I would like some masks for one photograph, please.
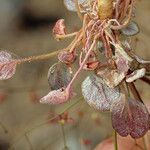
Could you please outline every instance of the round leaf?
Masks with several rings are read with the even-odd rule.
[[[92,75],[93,76],[89,76],[83,81],[82,86],[82,94],[84,97],[87,103],[91,106],[92,106],[97,109],[103,111],[109,111],[111,106],[112,102],[117,100],[120,96],[120,91],[118,87],[112,88],[108,87],[103,81],[102,79],[96,76]]]
[[[57,90],[67,86],[70,81],[71,81],[72,77],[72,76],[68,67],[64,64],[60,62],[58,63],[57,63],[50,67],[49,71],[48,72],[48,82],[50,86],[51,90]]]
[[[5,80],[10,78],[15,74],[16,70],[16,65],[17,67],[16,61],[13,60],[11,54],[8,53],[4,51],[1,51],[0,54],[0,80]]]
[[[111,111],[112,113],[112,125],[115,130],[122,136],[132,135],[130,136],[133,138],[139,138],[145,135],[145,134],[149,129],[149,120],[150,122],[149,114],[147,110],[147,109],[143,103],[137,100],[133,99],[130,98],[128,101],[126,100],[125,95],[120,96],[123,97],[118,101],[113,103]]]

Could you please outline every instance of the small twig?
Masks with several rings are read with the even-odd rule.
[[[141,80],[149,85],[150,85],[150,79],[146,77],[141,78],[139,79]]]
[[[114,131],[114,149],[117,150],[118,150],[118,142],[117,137],[117,133],[118,132]]]
[[[0,126],[4,131],[5,134],[9,133],[8,132],[8,131],[4,125],[3,126],[2,122],[0,122]]]
[[[32,56],[27,58],[19,59],[21,60],[16,60],[17,64],[21,64],[22,63],[34,61],[39,60],[44,60],[54,56],[58,54],[61,50],[58,50],[50,53],[37,56]]]
[[[62,115],[62,114],[70,109],[80,102],[81,102],[82,98],[78,98],[80,99],[66,108],[66,109],[59,113],[55,116],[48,120],[42,123],[35,126],[29,130],[27,131],[21,136],[12,144],[10,145],[9,150],[12,150],[13,145],[24,136],[24,135],[29,133],[35,129],[40,127],[46,124],[55,119],[59,116]]]
[[[33,150],[32,145],[32,143],[31,143],[29,138],[26,132],[25,137],[27,142],[30,148],[30,150]]]
[[[136,99],[142,102],[143,104],[143,101],[140,95],[133,82],[132,83],[128,83],[129,86],[133,95],[135,98]]]
[[[147,150],[146,142],[144,137],[142,137],[143,144],[144,148],[144,150]]]
[[[63,137],[64,148],[65,148],[69,147],[67,146],[66,137],[65,133],[64,124],[60,123],[61,128]]]
[[[79,68],[72,79],[68,85],[66,89],[69,91],[69,90],[71,87],[74,81],[77,77],[83,68],[87,60],[91,53],[91,52],[93,49],[96,43],[97,37],[98,39],[98,35],[96,36],[95,37],[95,38],[91,46],[86,55]]]

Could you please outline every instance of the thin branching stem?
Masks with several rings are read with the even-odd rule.
[[[50,53],[37,56],[32,56],[27,58],[19,59],[21,60],[17,60],[15,61],[19,64],[23,63],[28,62],[39,60],[42,60],[49,59],[49,58],[54,56],[58,54],[61,50],[58,50]]]
[[[64,126],[64,124],[60,123],[62,134],[63,138],[64,148],[68,147],[67,144],[66,140],[66,136]]]
[[[15,141],[15,142],[13,142],[9,148],[9,150],[13,150],[12,149],[15,143],[20,140],[21,138],[25,136],[25,134],[28,134],[33,131],[33,130],[42,126],[49,123],[51,121],[55,119],[59,116],[63,114],[65,114],[63,113],[69,110],[80,102],[81,102],[83,98],[81,97],[78,99],[79,100],[69,106],[65,109],[59,113],[55,116],[48,120],[42,123],[35,126],[27,131],[21,136],[16,140]]]
[[[27,134],[25,134],[25,138],[29,146],[30,150],[33,150],[32,143],[31,143],[29,138]]]
[[[6,135],[8,132],[8,131],[2,122],[0,122],[0,126],[3,130]]]

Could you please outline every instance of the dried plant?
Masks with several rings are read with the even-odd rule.
[[[66,38],[75,37],[68,47],[45,55],[37,56],[21,59],[12,58],[10,53],[3,51],[0,52],[0,79],[3,80],[11,78],[14,74],[17,66],[22,63],[36,60],[47,59],[54,55],[58,54],[58,63],[54,64],[49,70],[48,75],[48,80],[51,90],[47,95],[42,98],[39,102],[49,104],[60,104],[66,102],[76,95],[74,92],[73,84],[77,79],[78,75],[84,70],[93,72],[83,82],[81,87],[83,96],[89,105],[101,111],[110,111],[112,118],[112,127],[122,136],[130,135],[134,138],[139,138],[145,135],[145,133],[149,130],[150,122],[149,114],[134,84],[134,81],[140,79],[150,85],[150,80],[146,77],[150,70],[150,61],[145,61],[135,54],[128,39],[133,36],[139,33],[139,26],[133,21],[135,14],[135,8],[136,0],[64,0],[64,3],[68,10],[77,12],[77,13],[83,24],[80,30],[73,33],[68,33],[63,19],[59,19],[56,23],[53,29],[53,33],[56,40],[60,41]],[[79,60],[79,69],[73,74],[72,68],[76,60]],[[129,92],[132,91],[134,98],[131,98]]]

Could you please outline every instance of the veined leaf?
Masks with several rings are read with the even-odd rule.
[[[103,81],[102,78],[100,78],[96,76],[92,75],[93,76],[89,76],[83,81],[82,86],[82,94],[84,97],[84,98],[89,105],[92,106],[97,109],[101,111],[109,111],[111,106],[112,102],[118,100],[120,96],[120,91],[118,87],[112,88],[108,87]]]

